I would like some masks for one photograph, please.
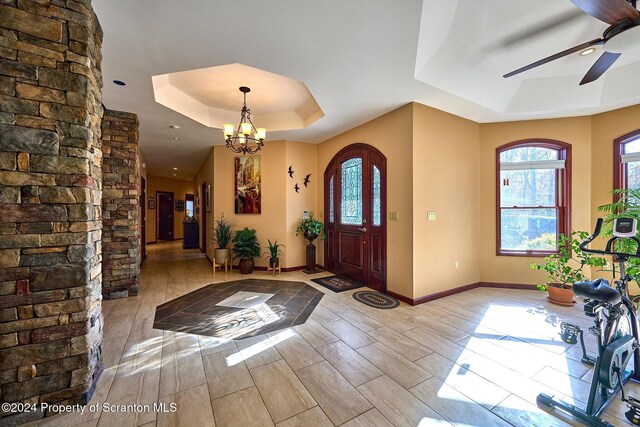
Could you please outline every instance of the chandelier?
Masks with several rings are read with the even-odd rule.
[[[264,140],[266,136],[266,128],[255,128],[251,120],[250,114],[250,110],[246,105],[246,94],[251,91],[249,87],[242,86],[238,89],[244,94],[244,100],[241,112],[241,120],[239,125],[235,129],[233,124],[223,124],[223,130],[227,147],[236,153],[249,154],[253,154],[260,150],[264,144]]]

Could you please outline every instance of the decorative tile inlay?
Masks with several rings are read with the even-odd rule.
[[[216,306],[221,306],[237,308],[256,308],[260,305],[264,303],[276,294],[271,293],[267,293],[249,292],[240,291],[235,294],[216,304]]]
[[[190,333],[228,339],[241,339],[298,325],[304,323],[313,311],[323,296],[322,292],[302,282],[271,280],[249,279],[209,285],[161,305],[157,307],[153,328]]]

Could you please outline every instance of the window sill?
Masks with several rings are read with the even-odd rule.
[[[497,256],[505,256],[526,257],[543,258],[550,255],[559,253],[556,251],[549,251],[545,252],[537,251],[510,251],[498,250],[496,253]]]

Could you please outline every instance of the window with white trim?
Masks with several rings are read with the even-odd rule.
[[[614,154],[616,162],[614,181],[616,188],[627,189],[640,189],[640,131],[636,131],[615,140],[615,150]]]
[[[543,141],[528,141],[511,143],[497,149],[498,180],[497,209],[497,253],[503,255],[543,255],[556,252],[559,233],[569,233],[567,202],[569,198],[567,153],[570,148],[568,144],[545,140]]]

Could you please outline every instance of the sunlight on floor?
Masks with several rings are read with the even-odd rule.
[[[227,366],[230,367],[249,359],[258,354],[295,335],[291,329],[287,329],[269,338],[266,338],[259,342],[237,352],[227,357],[226,360]]]

